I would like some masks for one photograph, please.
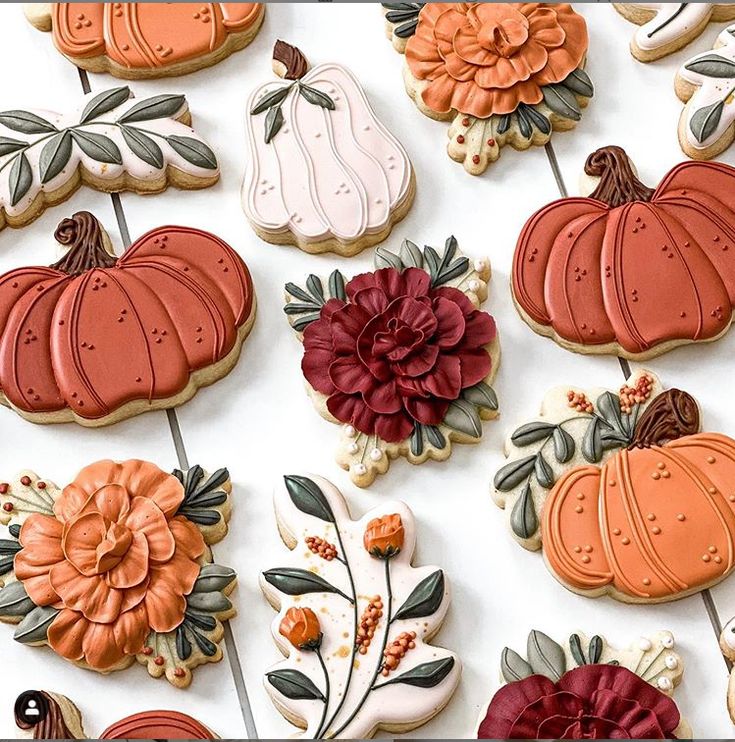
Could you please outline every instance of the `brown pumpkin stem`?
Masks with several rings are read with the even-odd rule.
[[[56,229],[55,238],[59,243],[69,248],[65,256],[50,267],[72,276],[80,275],[95,268],[110,268],[116,264],[117,258],[109,253],[105,247],[102,227],[97,219],[90,212],[82,211],[76,213],[70,218],[62,220]]]
[[[600,181],[595,190],[591,193],[589,197],[605,202],[614,208],[633,201],[650,201],[654,191],[643,184],[636,176],[626,153],[622,148],[615,146],[609,146],[598,149],[587,158],[584,169],[585,173],[590,176],[599,177]]]
[[[700,416],[699,407],[695,399],[686,392],[676,389],[672,389],[658,395],[641,416],[635,429],[633,438],[628,449],[650,447],[656,445],[662,445],[670,441],[699,432],[700,426]]]
[[[297,80],[301,78],[306,74],[308,67],[308,63],[302,52],[296,47],[288,44],[281,40],[277,40],[274,45],[272,65],[275,73],[280,77],[287,80]]]

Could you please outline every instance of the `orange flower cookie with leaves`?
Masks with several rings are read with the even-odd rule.
[[[379,730],[401,734],[413,730],[441,711],[450,699],[460,679],[460,660],[452,652],[430,644],[449,608],[449,589],[442,569],[430,566],[412,567],[416,528],[411,510],[402,502],[386,502],[356,521],[351,518],[346,501],[334,485],[319,477],[286,476],[274,495],[279,532],[292,553],[282,566],[263,572],[260,584],[269,602],[279,611],[272,624],[272,635],[286,658],[265,673],[264,685],[279,713],[302,730],[304,739],[350,739],[371,737]]]
[[[234,570],[214,564],[209,545],[222,539],[227,532],[231,486],[226,468],[207,476],[200,466],[168,474],[149,462],[133,460],[117,463],[107,460],[86,466],[64,490],[28,471],[12,483],[0,483],[0,524],[7,525],[10,538],[0,540],[0,621],[16,625],[14,638],[25,645],[46,645],[70,662],[103,673],[124,669],[137,660],[155,677],[165,676],[172,684],[183,688],[191,683],[191,672],[197,665],[221,660],[222,622],[236,613],[226,595],[234,589],[236,578]]]
[[[389,32],[397,49],[405,54],[404,82],[408,93],[422,112],[431,118],[450,121],[448,154],[472,174],[480,174],[499,157],[501,148],[506,144],[520,150],[548,142],[554,130],[567,130],[575,126],[593,93],[593,86],[584,69],[589,40],[585,20],[566,3],[383,3]]]
[[[663,390],[660,381],[648,371],[636,371],[618,392],[559,387],[546,394],[539,418],[518,427],[505,444],[509,462],[496,473],[494,483],[496,504],[506,509],[513,536],[527,549],[543,549],[545,562],[556,578],[570,590],[593,598],[604,594],[625,602],[655,603],[674,600],[707,589],[727,577],[735,567],[735,440],[720,433],[700,432],[700,409],[693,397],[678,389]]]

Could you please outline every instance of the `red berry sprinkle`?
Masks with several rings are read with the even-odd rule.
[[[47,486],[45,482],[41,481],[40,480],[37,484],[37,488],[42,490],[46,488]]]
[[[494,138],[489,138],[487,141],[488,146],[492,147],[495,146],[495,142]]]
[[[3,509],[7,512],[12,512],[12,511],[14,507],[12,503],[8,502],[7,502],[3,504]]]
[[[154,659],[154,663],[159,666],[163,665],[165,661],[163,657],[159,655]]]
[[[9,489],[9,485],[6,483],[1,483],[0,486],[0,494],[5,494],[7,493]]]
[[[176,668],[174,671],[174,676],[180,678],[185,676],[185,670],[182,668]]]
[[[153,652],[152,648],[148,646],[145,646],[142,651],[143,655],[150,656]]]
[[[469,126],[469,119],[470,118],[466,117],[462,119],[462,125],[466,127],[467,126]]]
[[[27,486],[31,485],[31,478],[27,476],[23,476],[20,481],[22,485]]]
[[[474,155],[472,159],[473,163],[475,164],[479,164],[480,160],[480,159],[479,155]]]
[[[459,144],[463,144],[465,140],[464,136],[462,135],[458,135],[456,140]]]

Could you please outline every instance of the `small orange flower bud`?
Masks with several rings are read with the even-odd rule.
[[[389,559],[399,553],[403,545],[404,539],[404,530],[400,515],[392,514],[376,518],[369,522],[365,531],[363,540],[365,548],[372,556],[383,559]]]
[[[279,627],[279,632],[295,647],[302,650],[315,650],[320,646],[322,638],[318,616],[309,608],[301,608],[291,607],[284,616]]]

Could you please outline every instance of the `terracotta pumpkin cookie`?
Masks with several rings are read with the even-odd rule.
[[[520,150],[548,142],[554,130],[568,130],[575,126],[593,93],[593,85],[583,69],[589,43],[585,19],[565,3],[383,3],[390,35],[397,50],[405,53],[404,81],[409,95],[424,114],[438,120],[449,121],[447,153],[473,175],[480,174],[499,157],[501,148],[507,144]]]
[[[735,440],[719,433],[701,432],[699,405],[688,393],[675,389],[662,391],[659,381],[650,372],[638,371],[616,392],[561,387],[548,392],[539,418],[517,428],[506,442],[506,453],[510,461],[494,475],[495,501],[508,510],[511,530],[525,548],[543,549],[544,559],[551,572],[566,588],[591,598],[606,594],[625,602],[657,603],[678,599],[711,587],[727,577],[735,567]]]
[[[343,497],[335,487],[320,477],[286,476],[274,495],[279,532],[292,553],[285,566],[263,572],[260,583],[269,602],[279,611],[272,625],[272,635],[286,658],[265,674],[265,688],[281,714],[295,725],[305,730],[302,736],[309,739],[356,739],[372,737],[378,730],[397,733],[410,732],[439,713],[449,701],[460,679],[460,661],[452,652],[429,644],[440,628],[449,607],[449,590],[443,570],[433,566],[412,567],[417,530],[411,510],[402,502],[387,502],[354,521]]]
[[[260,3],[159,3],[134,2],[72,3],[26,3],[24,7],[27,18],[38,30],[51,31],[56,48],[77,67],[94,72],[107,72],[117,77],[132,79],[163,77],[186,74],[215,64],[248,45],[260,30],[266,7]]]
[[[235,571],[213,563],[210,545],[225,537],[230,513],[231,484],[226,468],[209,476],[198,466],[168,474],[149,462],[133,460],[117,463],[107,460],[88,465],[63,489],[27,470],[12,482],[0,483],[0,524],[7,525],[10,538],[0,540],[0,622],[15,624],[14,640],[29,646],[47,645],[57,654],[81,667],[104,673],[125,669],[136,661],[146,666],[151,677],[164,677],[177,688],[190,685],[194,667],[222,659],[223,622],[236,614],[227,596],[235,588]]]
[[[214,382],[232,370],[254,321],[256,306],[252,282],[247,267],[231,247],[212,234],[186,227],[160,227],[141,237],[118,259],[110,252],[109,240],[95,217],[83,211],[61,222],[54,236],[69,252],[51,267],[25,267],[0,275],[0,401],[34,423],[75,422],[88,426],[106,425],[149,410],[175,407],[191,398],[199,388]]]
[[[21,738],[46,739],[87,739],[82,724],[81,712],[74,703],[64,696],[44,691],[31,690],[23,693],[17,698],[15,705],[15,722],[21,733]],[[177,711],[155,710],[134,714],[116,722],[94,739],[218,739],[215,735],[201,723],[186,714]]]
[[[584,167],[594,187],[589,197],[562,198],[542,208],[526,222],[517,244],[513,262],[512,289],[516,306],[523,319],[538,333],[550,337],[565,348],[581,353],[610,354],[638,360],[649,359],[685,343],[713,341],[721,337],[731,325],[735,298],[735,270],[730,250],[735,247],[735,168],[721,163],[682,162],[667,173],[654,191],[639,181],[624,151],[618,147],[604,147],[591,154]]]
[[[442,255],[430,245],[422,249],[406,239],[397,254],[378,247],[375,258],[375,270],[348,280],[336,269],[327,279],[309,275],[303,287],[287,283],[285,313],[305,348],[301,367],[316,408],[325,419],[343,425],[337,460],[358,486],[367,486],[389,469],[390,460],[404,456],[413,464],[449,458],[453,442],[477,443],[482,435],[482,420],[497,417],[498,401],[491,385],[499,365],[500,349],[494,319],[478,308],[487,297],[490,268],[487,260],[470,261],[459,252],[455,237],[447,239]]]
[[[481,713],[477,737],[483,739],[691,739],[692,732],[671,696],[683,677],[683,662],[675,650],[674,636],[669,631],[660,631],[650,638],[643,637],[624,649],[616,649],[600,636],[587,637],[573,633],[566,642],[558,643],[542,632],[535,630],[529,633],[525,658],[510,648],[503,649],[501,665],[502,686]]]
[[[735,7],[730,3],[702,3],[698,2],[676,3],[671,2],[647,3],[613,3],[616,10],[628,20],[640,26],[631,41],[630,47],[632,55],[641,62],[651,62],[668,55],[684,47],[699,36],[710,22],[721,22],[735,19]]]
[[[256,89],[249,98],[246,120],[249,157],[242,189],[243,206],[249,222],[261,238],[274,244],[294,244],[309,253],[332,251],[342,255],[352,255],[387,238],[393,226],[405,216],[414,199],[415,179],[413,167],[403,147],[378,119],[358,81],[349,69],[336,63],[321,64],[309,71],[306,59],[298,49],[278,40],[274,49],[274,70],[286,82],[275,85],[269,82]]]

